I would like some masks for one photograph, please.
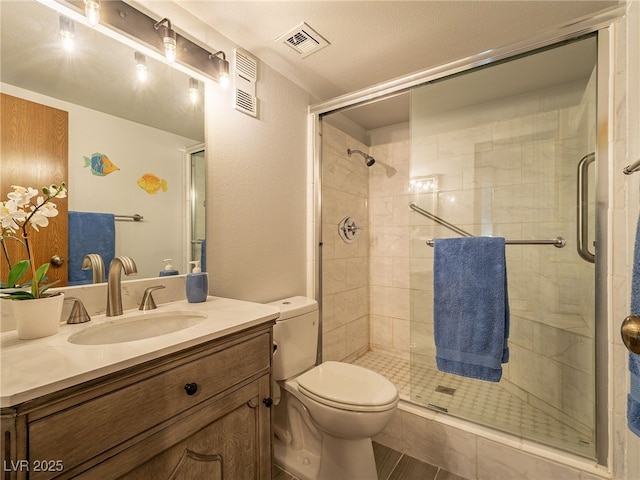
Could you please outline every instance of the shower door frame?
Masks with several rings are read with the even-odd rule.
[[[311,223],[310,234],[313,238],[313,283],[311,287],[322,311],[322,253],[322,224],[321,220],[322,198],[322,149],[322,116],[346,109],[380,101],[405,92],[422,84],[530,52],[537,49],[577,38],[588,34],[597,33],[598,54],[597,59],[597,104],[596,187],[596,222],[595,243],[600,254],[596,256],[595,269],[596,300],[595,313],[596,320],[595,365],[596,387],[596,458],[599,465],[607,466],[611,453],[610,439],[612,435],[608,421],[608,407],[609,387],[608,374],[610,358],[608,321],[610,308],[607,294],[610,280],[608,233],[610,228],[608,189],[610,164],[609,151],[612,147],[609,134],[610,120],[613,116],[610,94],[611,59],[610,54],[611,28],[613,23],[625,15],[625,6],[618,6],[586,19],[572,23],[522,42],[484,52],[436,67],[395,79],[318,104],[309,106],[308,127],[309,163],[313,176],[313,191],[310,201],[314,217]],[[322,339],[320,335],[317,361],[322,361]]]

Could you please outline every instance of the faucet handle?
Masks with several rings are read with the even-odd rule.
[[[144,293],[139,309],[143,311],[150,310],[158,308],[152,296],[152,292],[159,289],[163,289],[166,287],[163,285],[152,286],[147,288]]]
[[[69,297],[64,300],[67,301],[74,301],[67,321],[68,324],[75,324],[89,322],[91,318],[87,311],[82,302],[79,298],[75,297]]]

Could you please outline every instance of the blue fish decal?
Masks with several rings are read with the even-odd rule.
[[[112,163],[110,159],[105,155],[100,153],[95,153],[89,158],[84,156],[85,163],[84,168],[90,166],[92,174],[98,176],[105,176],[117,170],[120,170],[116,165]]]

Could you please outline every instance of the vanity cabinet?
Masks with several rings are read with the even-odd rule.
[[[271,479],[271,448],[270,373],[272,345],[271,324],[257,327],[113,373],[107,376],[2,410],[2,439],[3,479],[130,479]]]

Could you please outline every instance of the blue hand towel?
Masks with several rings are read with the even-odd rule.
[[[81,269],[83,257],[87,254],[100,254],[107,270],[109,264],[115,255],[115,219],[113,214],[101,213],[68,211],[68,228],[69,232],[68,249],[68,285],[92,284],[92,271]]]
[[[434,335],[436,347],[436,362],[439,370],[450,373],[490,381],[499,381],[502,375],[502,363],[507,363],[509,354],[507,343],[509,331],[509,315],[504,238],[488,237],[463,237],[465,238],[436,239],[434,245]]]
[[[200,262],[201,270],[202,272],[206,272],[207,265],[206,264],[206,239],[202,239],[201,244],[201,258]]]
[[[629,429],[640,437],[640,355],[629,352],[629,359],[630,383],[630,390],[627,401],[627,420]],[[640,315],[640,218],[637,227],[634,249],[634,262],[632,275],[631,296],[631,309],[630,313],[633,315]]]

